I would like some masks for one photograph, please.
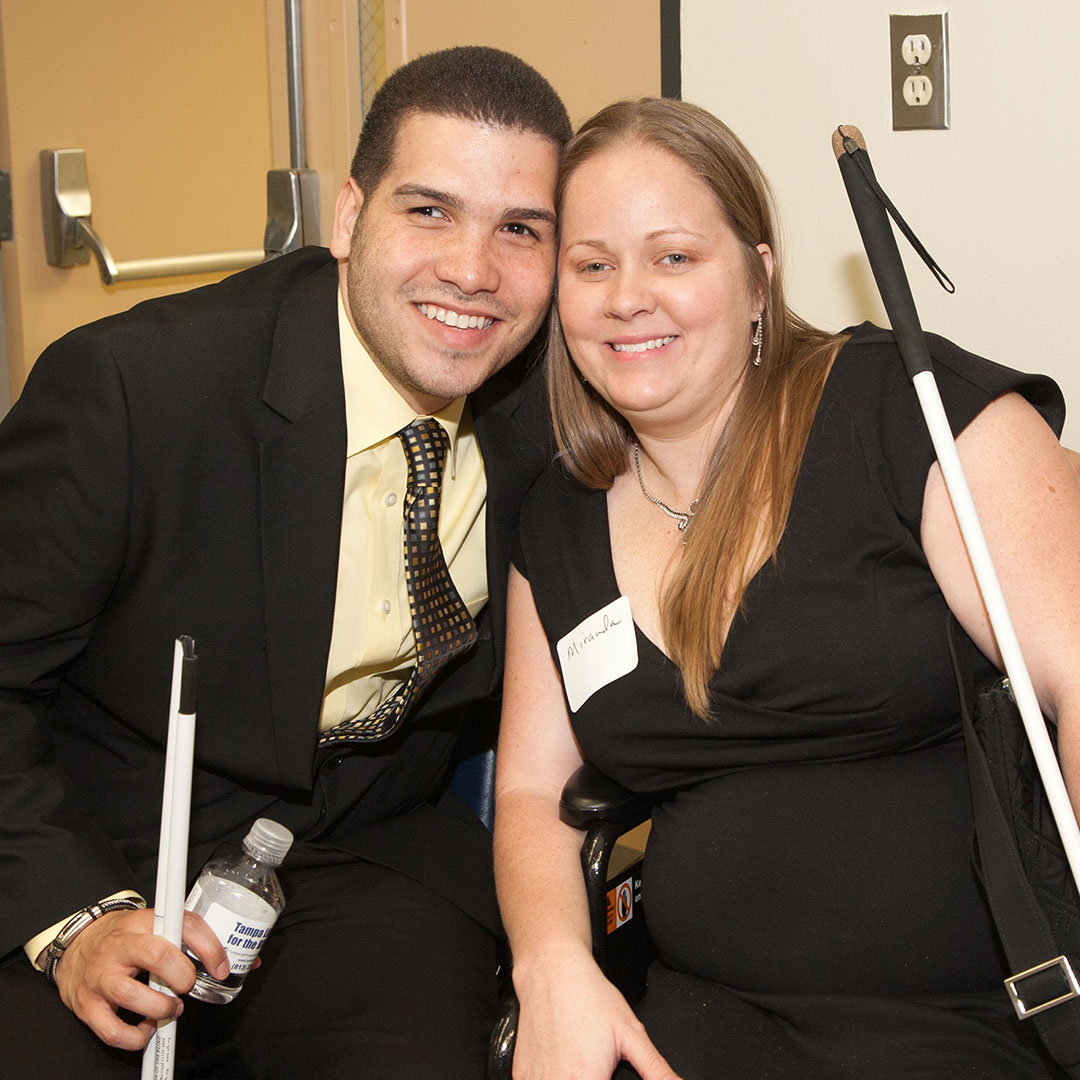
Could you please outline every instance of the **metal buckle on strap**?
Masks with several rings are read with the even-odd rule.
[[[1004,982],[1017,1015],[1022,1020],[1080,996],[1080,984],[1067,957],[1062,955],[1007,978]],[[1024,980],[1054,968],[1059,968],[1069,988],[1066,992],[1037,1004],[1028,1005],[1021,998],[1019,984]]]

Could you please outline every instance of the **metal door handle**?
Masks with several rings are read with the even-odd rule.
[[[91,223],[91,198],[88,185],[85,152],[81,149],[41,150],[40,157],[42,212],[48,264],[57,267],[69,267],[88,264],[91,251],[96,258],[103,283],[242,269],[262,261],[265,257],[263,249],[243,249],[201,254],[125,260],[116,260]]]

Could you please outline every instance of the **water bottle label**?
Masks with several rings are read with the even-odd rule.
[[[269,919],[258,919],[239,915],[219,903],[211,902],[201,915],[222,943],[227,954],[231,975],[246,975],[276,920],[276,915]]]

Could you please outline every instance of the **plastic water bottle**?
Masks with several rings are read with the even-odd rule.
[[[205,865],[187,898],[185,908],[203,917],[220,940],[226,952],[230,970],[224,980],[213,979],[194,955],[197,974],[190,996],[205,1002],[225,1004],[237,996],[265,940],[284,907],[284,897],[274,868],[281,864],[293,841],[293,835],[287,828],[269,819],[259,818],[241,844],[224,844]]]

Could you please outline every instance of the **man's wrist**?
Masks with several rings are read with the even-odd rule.
[[[86,927],[104,915],[117,910],[137,910],[145,907],[145,902],[140,898],[130,896],[109,899],[90,905],[76,913],[68,920],[45,950],[44,971],[46,978],[55,985],[56,981],[56,968],[70,944]]]
[[[28,960],[36,970],[43,972],[45,952],[54,939],[73,915],[68,914],[45,927],[24,944],[23,949]],[[126,887],[100,899],[98,903],[108,900],[120,898],[127,898],[145,902],[141,896],[136,890]]]

